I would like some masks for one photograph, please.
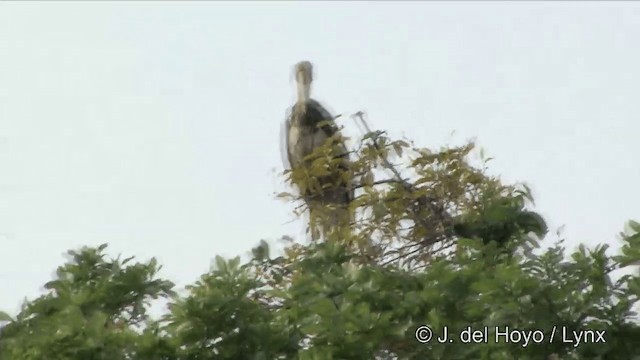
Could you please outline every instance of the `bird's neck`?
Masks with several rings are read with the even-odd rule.
[[[294,107],[294,121],[299,123],[306,112],[307,103],[310,98],[310,85],[305,83],[301,78],[297,83],[297,99],[296,103]]]
[[[297,83],[297,102],[300,103],[306,103],[310,98],[310,83],[304,79],[304,75],[301,73],[298,74]]]

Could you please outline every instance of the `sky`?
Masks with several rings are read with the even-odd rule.
[[[373,128],[413,139],[420,146],[437,148],[474,139],[493,159],[489,170],[507,182],[525,182],[532,187],[538,209],[554,230],[563,226],[567,246],[607,244],[618,247],[617,235],[629,219],[640,220],[640,162],[638,85],[640,81],[640,3],[630,2],[351,2],[33,2],[0,2],[0,242],[3,254],[0,263],[0,310],[15,313],[23,299],[38,297],[69,249],[109,242],[109,254],[135,255],[142,261],[155,256],[164,267],[160,274],[183,287],[208,270],[215,255],[232,256],[245,254],[262,239],[272,241],[286,234],[302,240],[305,225],[292,214],[293,206],[273,196],[284,189],[279,134],[287,109],[294,99],[291,68],[299,60],[313,61],[316,71],[313,96],[338,115],[365,111]],[[346,122],[346,136],[359,136],[357,126]]]

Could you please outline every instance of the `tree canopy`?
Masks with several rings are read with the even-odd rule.
[[[114,360],[295,359],[306,360],[355,359],[640,359],[640,325],[633,310],[640,295],[640,277],[637,270],[615,279],[612,273],[640,262],[640,224],[632,221],[620,237],[622,245],[618,254],[610,254],[607,238],[595,248],[566,249],[561,238],[549,249],[539,246],[548,229],[545,222],[534,210],[530,190],[522,184],[503,184],[499,178],[487,175],[486,158],[473,162],[474,144],[435,150],[417,147],[408,140],[393,140],[377,130],[360,138],[353,152],[353,167],[344,175],[356,179],[357,195],[351,206],[358,216],[352,225],[326,235],[324,240],[310,243],[283,238],[288,243],[283,253],[272,255],[265,240],[252,249],[252,260],[215,258],[215,265],[187,289],[187,295],[177,295],[172,282],[158,277],[159,264],[153,259],[141,263],[132,258],[108,258],[105,245],[69,251],[69,260],[58,268],[55,279],[45,285],[46,294],[26,302],[16,317],[0,314],[9,323],[0,330],[0,360]],[[287,171],[283,177],[299,189],[322,190],[314,179],[337,167],[330,142],[312,155],[312,168]],[[151,319],[148,314],[150,300],[168,298],[169,307],[161,319]],[[295,191],[278,195],[302,214],[304,205]]]

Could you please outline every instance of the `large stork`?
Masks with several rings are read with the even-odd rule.
[[[293,169],[310,166],[309,161],[305,160],[307,156],[313,153],[315,149],[324,145],[328,139],[337,134],[339,130],[333,121],[334,117],[317,101],[310,98],[311,83],[313,78],[312,64],[306,60],[295,65],[294,74],[297,85],[297,100],[292,108],[285,127],[286,135],[286,153],[289,166]],[[325,221],[320,222],[326,235],[326,229],[322,224],[331,227],[342,225],[349,225],[351,218],[348,206],[355,196],[350,180],[345,181],[344,173],[349,171],[349,155],[344,143],[339,141],[333,150],[334,158],[341,158],[338,167],[326,175],[317,178],[322,191],[305,190],[302,195],[310,211],[310,217],[313,224],[320,209],[327,210],[327,204],[332,209]]]

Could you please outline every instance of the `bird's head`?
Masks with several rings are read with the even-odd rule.
[[[296,81],[301,85],[307,86],[311,85],[313,73],[313,68],[312,64],[308,61],[301,61],[295,65],[294,69],[294,73]]]
[[[307,102],[310,98],[310,92],[312,77],[312,64],[308,61],[301,61],[295,65],[294,70],[294,75],[296,80],[297,86],[297,101],[299,112],[304,113],[304,108],[303,104]]]

